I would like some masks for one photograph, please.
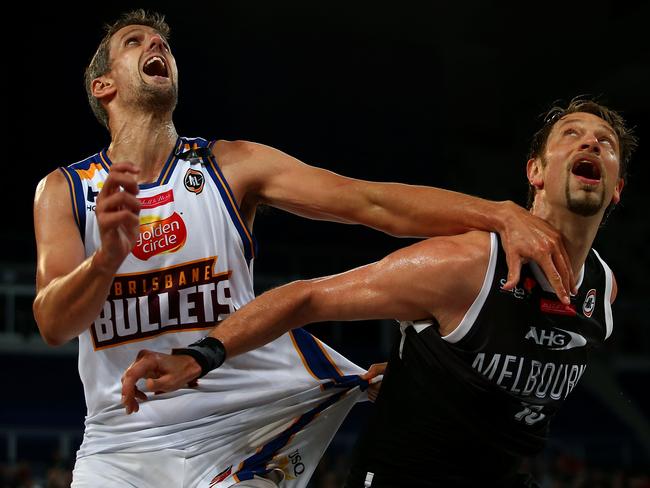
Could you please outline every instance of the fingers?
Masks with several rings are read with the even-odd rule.
[[[373,404],[376,400],[378,396],[381,387],[381,383],[377,383],[370,386],[367,391],[369,401],[373,402]]]
[[[121,379],[122,385],[122,402],[126,409],[127,414],[139,411],[138,399],[142,401],[147,399],[146,395],[137,388],[136,384],[139,379],[157,375],[157,365],[156,354],[150,351],[144,350],[139,352],[136,359],[125,372]]]
[[[151,391],[157,394],[164,393],[177,390],[187,384],[187,382],[180,380],[176,377],[171,374],[166,374],[157,378],[148,378],[145,383],[147,391]]]
[[[128,414],[139,410],[137,399],[146,400],[147,396],[136,387],[137,380],[145,379],[145,390],[158,393],[174,391],[187,385],[193,386],[197,385],[196,379],[202,370],[197,362],[191,356],[183,355],[176,356],[143,350],[138,353],[135,361],[131,364],[122,377],[122,401]]]
[[[379,363],[371,365],[367,372],[359,377],[364,380],[368,381],[380,375],[384,374],[387,364],[386,362],[382,363]]]
[[[520,280],[522,263],[529,261],[535,261],[545,274],[561,303],[570,304],[569,291],[575,288],[574,279],[569,256],[564,246],[562,235],[547,222],[517,206],[506,206],[506,212],[502,218],[503,228],[500,234],[508,265],[508,278],[502,289],[512,290]]]
[[[522,259],[517,255],[506,251],[506,259],[508,270],[508,274],[506,283],[501,287],[505,290],[512,290],[520,280],[520,275],[522,263]]]
[[[563,283],[566,289],[571,291],[575,295],[577,292],[577,285],[569,256],[561,236],[560,239],[559,249],[554,249],[552,253],[552,258],[558,271],[559,272]]]
[[[97,216],[98,223],[101,229],[105,231],[121,228],[127,232],[129,236],[139,229],[139,217],[128,210],[120,210],[120,211],[109,213],[105,213]]]
[[[549,255],[549,258],[538,263],[547,278],[547,279],[554,290],[559,300],[566,305],[570,304],[569,290],[571,289],[570,280],[567,273],[563,278],[559,270],[563,265],[561,261],[556,263]]]
[[[136,177],[140,170],[134,165],[131,163],[125,162],[123,163],[116,163],[112,164],[108,176],[98,197],[107,196],[120,191],[123,190],[133,195],[138,194],[138,187]]]
[[[132,194],[125,191],[123,192],[117,192],[101,198],[98,197],[96,212],[108,212],[120,210],[129,210],[137,215],[139,213],[141,206],[140,201]]]

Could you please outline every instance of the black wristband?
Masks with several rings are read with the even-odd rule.
[[[208,336],[194,343],[189,345],[185,348],[180,348],[172,349],[172,355],[188,355],[194,358],[201,367],[201,373],[198,378],[205,376],[210,371],[217,368],[222,365],[226,358],[226,351],[222,342],[216,338]]]

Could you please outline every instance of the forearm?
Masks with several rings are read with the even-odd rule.
[[[307,324],[311,315],[310,281],[296,281],[269,291],[258,297],[214,328],[209,335],[220,340],[224,345],[229,358],[249,351],[262,346],[274,340],[289,330]]]
[[[455,235],[472,230],[501,231],[503,227],[503,216],[508,206],[515,205],[511,202],[494,202],[456,192],[430,187],[405,185],[396,183],[377,183],[365,187],[362,191],[367,203],[360,205],[359,222],[395,236],[428,237],[444,235]]]
[[[113,279],[113,272],[103,265],[101,258],[97,253],[84,261],[68,274],[55,278],[44,287],[38,291],[33,307],[34,316],[42,336],[49,345],[61,345],[76,337],[87,329],[99,315],[103,307]]]

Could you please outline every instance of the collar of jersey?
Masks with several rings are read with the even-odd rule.
[[[531,261],[530,266],[534,276],[544,291],[551,293],[555,293],[553,289],[543,272],[536,263],[532,262]],[[584,262],[580,270],[577,284],[578,292],[584,277],[585,264],[584,266]]]
[[[183,142],[181,137],[178,137],[176,142],[165,163],[162,168],[156,181],[151,183],[145,183],[137,185],[141,189],[145,189],[163,185],[168,183],[178,158],[176,154]],[[100,153],[100,157],[103,163],[108,167],[112,166],[112,162],[107,154],[107,148],[104,148]]]

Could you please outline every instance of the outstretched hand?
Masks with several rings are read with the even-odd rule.
[[[131,364],[122,377],[122,403],[126,409],[126,413],[130,414],[139,410],[139,401],[146,401],[148,396],[135,385],[139,379],[146,379],[144,390],[157,393],[170,392],[186,386],[197,386],[196,378],[201,374],[201,369],[197,362],[189,355],[173,355],[154,352],[147,350],[141,350],[138,354],[135,361]]]
[[[502,225],[499,233],[506,256],[508,271],[507,283],[502,287],[507,290],[512,290],[519,281],[522,263],[533,261],[539,265],[560,300],[566,304],[570,303],[569,293],[575,291],[575,282],[569,257],[564,245],[562,235],[547,222],[536,216],[512,202],[503,202],[503,214],[500,220]]]

